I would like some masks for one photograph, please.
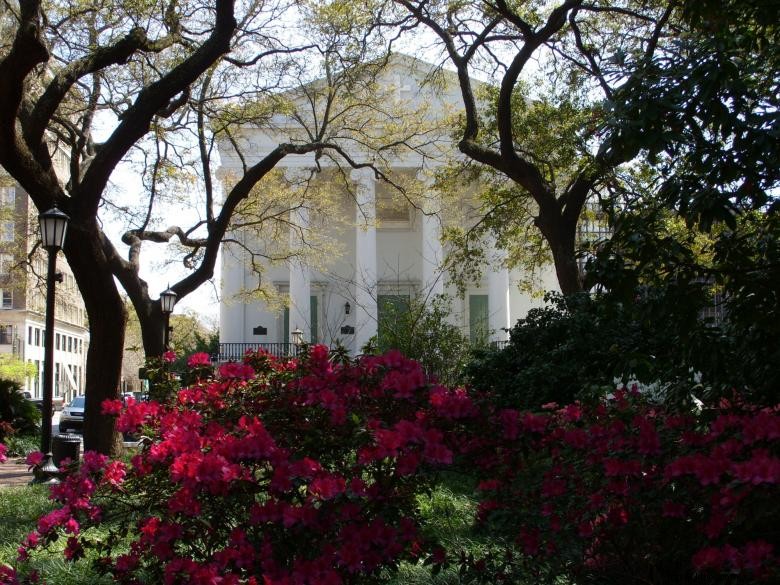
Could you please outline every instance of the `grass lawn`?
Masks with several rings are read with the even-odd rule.
[[[48,497],[48,488],[44,486],[0,487],[0,563],[14,564],[17,554],[17,548],[26,535],[34,529],[38,518],[55,507]],[[47,583],[62,585],[99,585],[112,582],[111,578],[98,576],[91,568],[89,558],[72,563],[65,561],[61,551],[65,545],[65,538],[52,545],[52,551],[37,552],[30,563],[30,567],[37,570]]]

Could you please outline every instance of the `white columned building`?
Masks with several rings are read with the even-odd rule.
[[[353,170],[350,176],[356,185],[357,200],[356,205],[355,271],[355,327],[353,351],[358,354],[362,347],[377,334],[378,316],[377,299],[378,295],[377,278],[376,194],[374,172],[368,168]]]
[[[441,227],[440,200],[434,198],[433,189],[427,189],[428,195],[424,201],[422,213],[421,257],[422,269],[422,292],[427,299],[439,295],[443,295],[445,280],[441,267],[444,259],[441,241]],[[429,176],[420,171],[418,179],[425,182],[428,187],[431,183]]]
[[[345,139],[344,150],[351,162],[375,162],[389,178],[389,182],[376,177],[372,168],[348,169],[349,162],[315,154],[290,155],[278,162],[278,168],[292,184],[308,184],[306,205],[289,213],[289,234],[285,216],[269,230],[269,238],[240,229],[223,245],[220,331],[221,359],[239,359],[250,346],[287,353],[294,329],[300,329],[304,340],[333,346],[341,344],[357,355],[370,339],[389,330],[393,320],[414,298],[429,301],[438,294],[451,298],[449,319],[475,346],[507,339],[506,330],[540,300],[514,286],[524,276],[506,269],[506,253],[496,249],[496,241],[484,241],[486,257],[490,259],[481,276],[455,286],[444,266],[446,249],[441,240],[443,230],[453,227],[468,228],[479,221],[478,186],[467,182],[440,198],[431,182],[438,165],[446,164],[447,156],[460,157],[447,131],[434,137],[424,132],[425,146],[382,153],[381,161],[374,152]],[[441,70],[441,83],[429,84],[434,67],[410,57],[395,55],[377,79],[378,100],[395,100],[394,116],[407,112],[437,125],[461,99],[456,75]],[[226,184],[243,174],[246,165],[255,164],[280,144],[298,141],[305,135],[312,105],[305,95],[288,94],[295,115],[275,114],[268,125],[242,127],[234,139],[220,141],[221,175]],[[288,238],[291,257],[285,261],[265,263],[257,274],[249,257],[277,258]],[[556,288],[553,269],[546,270],[544,289]],[[262,203],[265,191],[259,187],[252,195]]]
[[[505,265],[506,259],[506,252],[496,247],[495,242],[491,240],[490,245],[493,259],[489,266],[487,273],[488,297],[488,303],[489,317],[488,317],[490,341],[502,341],[508,339],[508,333],[503,329],[508,329],[512,326],[510,311],[510,291],[509,272]]]
[[[292,334],[296,329],[302,331],[302,340],[307,342],[311,341],[311,325],[312,321],[310,312],[311,282],[310,269],[303,259],[305,252],[302,248],[305,244],[305,233],[309,226],[309,214],[307,209],[303,206],[291,212],[290,241],[290,252],[292,256],[289,261],[289,293],[290,297],[289,316],[289,332],[290,338],[284,341],[293,342]]]

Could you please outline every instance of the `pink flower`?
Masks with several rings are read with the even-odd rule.
[[[723,564],[725,559],[720,549],[716,547],[707,547],[698,551],[692,558],[692,564],[697,571],[701,571],[707,569],[719,569]]]
[[[29,467],[31,468],[39,466],[43,461],[44,457],[43,453],[39,451],[35,451],[28,454],[25,460]]]
[[[253,369],[250,365],[241,364],[233,362],[229,362],[221,365],[219,368],[219,374],[221,378],[238,379],[248,380],[254,377],[255,373]]]
[[[504,409],[499,414],[499,421],[503,429],[503,437],[508,440],[513,440],[517,439],[520,430],[520,426],[519,422],[520,418],[520,414],[517,410],[509,409]]]
[[[102,409],[102,414],[112,416],[118,416],[121,412],[124,405],[121,400],[115,399],[117,400],[104,400],[101,405]]]
[[[751,570],[755,570],[760,569],[763,564],[772,557],[773,549],[773,545],[763,540],[758,540],[747,543],[742,550],[745,567]]]
[[[211,367],[211,362],[209,354],[202,352],[197,353],[193,354],[188,358],[187,363],[188,367],[192,368],[203,367]]]
[[[119,487],[124,481],[126,474],[126,467],[124,463],[120,461],[111,461],[105,468],[103,476],[103,482],[107,483],[115,487]]]
[[[177,357],[175,352],[169,350],[169,351],[164,352],[162,357],[164,362],[168,363],[171,363],[175,361]]]
[[[672,518],[684,518],[686,513],[686,507],[682,504],[669,501],[665,501],[662,505],[662,516]]]
[[[4,444],[0,443],[0,463],[4,463],[7,459],[6,455],[7,453],[7,448]]]
[[[309,486],[309,493],[316,498],[323,500],[330,500],[345,492],[346,488],[346,482],[342,477],[326,475],[313,480]]]

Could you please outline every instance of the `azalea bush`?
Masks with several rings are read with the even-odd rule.
[[[711,419],[675,414],[645,401],[639,393],[619,391],[614,398],[591,407],[575,403],[562,408],[547,404],[547,411],[533,413],[504,408],[491,416],[497,432],[483,439],[482,447],[471,455],[474,465],[480,469],[482,498],[477,517],[483,531],[509,544],[488,557],[461,560],[464,570],[480,583],[513,582],[525,578],[535,582],[551,582],[566,576],[574,583],[747,583],[780,581],[780,506],[780,417],[778,410],[731,406],[704,414]]]
[[[314,346],[299,360],[278,361],[266,354],[249,354],[244,363],[221,365],[217,378],[204,379],[181,391],[170,402],[105,402],[104,412],[117,416],[118,430],[150,437],[140,452],[127,463],[86,452],[80,465],[51,494],[62,505],[42,518],[20,548],[21,560],[58,538],[66,538],[65,557],[76,560],[92,549],[98,554],[97,568],[124,583],[353,583],[374,581],[381,570],[394,567],[402,559],[421,559],[432,544],[421,538],[415,496],[434,482],[436,470],[452,463],[464,420],[476,412],[465,391],[428,385],[420,365],[397,352],[364,357],[354,364],[347,359],[332,360],[325,346]],[[5,583],[27,578],[23,563],[18,572],[6,569]]]

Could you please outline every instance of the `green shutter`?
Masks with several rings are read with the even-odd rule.
[[[488,305],[488,295],[469,295],[469,324],[470,342],[474,345],[483,345],[487,343],[489,326],[488,318],[489,314]]]
[[[310,343],[314,344],[319,342],[318,329],[318,296],[310,296],[310,310],[311,330]]]

